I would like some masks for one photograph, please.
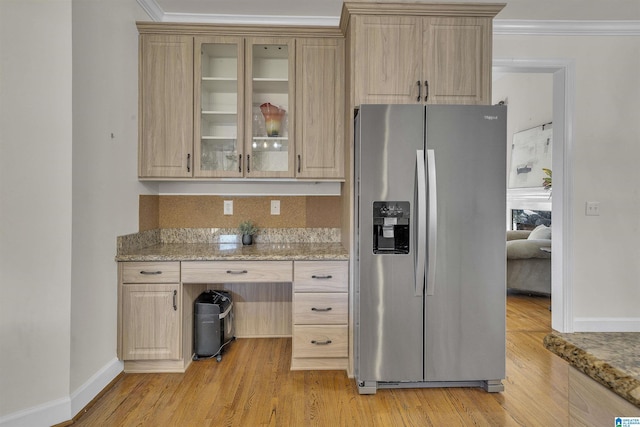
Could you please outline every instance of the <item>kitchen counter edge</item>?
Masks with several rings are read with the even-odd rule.
[[[629,342],[628,337],[632,336],[636,343],[640,338],[640,333],[582,333],[564,334],[553,332],[544,337],[544,345],[548,350],[567,361],[570,365],[634,405],[640,408],[640,379],[637,370],[623,367],[628,366],[637,367],[640,360],[640,356],[632,349],[636,347],[633,342]],[[624,343],[610,360],[606,356],[597,354],[601,346],[616,349],[615,343]]]
[[[257,244],[246,246],[239,244],[201,244],[195,243],[179,244],[159,244],[116,255],[115,260],[119,262],[180,261],[282,261],[289,260],[293,261],[306,260],[349,260],[349,254],[340,243],[298,243],[276,244]]]

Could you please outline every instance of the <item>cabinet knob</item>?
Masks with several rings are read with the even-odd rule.
[[[418,88],[418,91],[417,102],[420,102],[421,100],[421,81],[418,80],[416,84],[417,84]]]
[[[247,164],[246,169],[247,173],[250,173],[250,155],[247,155]]]
[[[243,155],[239,154],[238,165],[238,172],[241,173],[242,171],[242,156]]]
[[[332,277],[332,275],[311,275],[312,279],[331,279]]]
[[[312,340],[311,343],[315,345],[327,345],[331,343],[332,342],[331,340],[321,341]]]
[[[140,271],[140,274],[145,275],[158,275],[162,274],[162,271],[148,271],[142,270],[144,271]]]
[[[191,153],[187,154],[187,172],[190,172],[191,170],[191,154],[189,154]]]
[[[332,310],[332,307],[323,308],[319,308],[313,307],[312,306],[311,311],[322,312],[327,312]]]
[[[174,311],[177,311],[177,290],[174,290],[173,293],[173,307]]]
[[[427,102],[429,95],[429,84],[427,79],[424,83],[425,91],[424,101]]]

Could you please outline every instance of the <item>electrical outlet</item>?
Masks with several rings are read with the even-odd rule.
[[[278,200],[271,200],[271,215],[280,215],[280,201]]]
[[[585,215],[590,216],[599,216],[599,202],[595,202],[591,201],[593,202],[586,202],[585,207]]]
[[[233,215],[233,200],[225,200],[224,203],[224,215]]]

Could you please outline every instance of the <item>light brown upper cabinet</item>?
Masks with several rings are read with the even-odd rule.
[[[244,141],[244,40],[239,37],[195,37],[194,42],[195,51],[194,60],[194,170],[193,177],[243,177]]]
[[[344,178],[344,131],[343,127],[344,97],[344,39],[296,39],[296,178]]]
[[[344,41],[337,30],[311,30],[293,27],[276,31],[258,27],[253,28],[225,26],[138,23],[140,34],[140,80],[139,178],[169,180],[176,179],[263,178],[274,179],[287,178],[340,180],[344,178],[343,112],[344,108]],[[269,36],[279,32],[285,33],[282,37]]]
[[[246,39],[245,96],[245,128],[248,133],[246,140],[245,176],[260,178],[266,177],[289,178],[294,177],[295,94],[295,41],[291,38],[266,38],[252,37]]]
[[[140,36],[139,57],[139,177],[156,177],[179,178],[192,176],[193,154],[193,37],[176,35],[145,35]]]
[[[195,152],[194,177],[231,178],[251,177],[260,178],[267,177],[278,178],[294,176],[294,148],[292,140],[294,121],[294,39],[223,37],[195,37],[195,79],[194,101],[195,133],[194,144]],[[269,122],[269,128],[260,107],[267,104],[282,114]]]
[[[350,77],[354,105],[379,103],[489,104],[491,91],[491,67],[492,19],[503,6],[494,4],[387,4],[347,3],[343,12],[342,21],[350,46]]]

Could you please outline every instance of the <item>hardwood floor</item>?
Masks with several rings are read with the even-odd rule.
[[[342,371],[289,371],[291,340],[286,338],[266,339],[239,339],[231,345],[220,363],[210,360],[194,362],[185,374],[126,374],[75,422],[73,426],[494,426],[568,426],[568,371],[566,362],[542,347],[542,339],[550,330],[549,298],[509,294],[507,308],[507,377],[504,381],[505,391],[501,393],[489,393],[477,388],[416,389],[379,390],[376,395],[362,396],[358,394],[355,382]]]

